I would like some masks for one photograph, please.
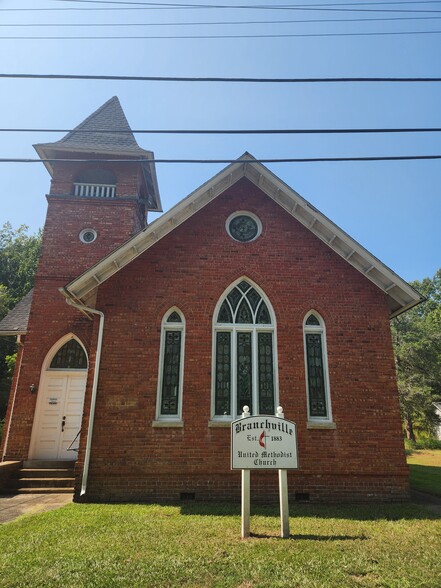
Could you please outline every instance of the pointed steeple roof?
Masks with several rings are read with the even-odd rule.
[[[127,152],[138,154],[146,153],[138,145],[123,111],[118,98],[114,96],[88,117],[80,124],[59,141],[50,145],[54,146],[57,145],[71,149],[78,149],[85,150],[93,149],[98,151]]]
[[[42,159],[50,159],[58,152],[100,153],[124,156],[133,156],[141,158],[152,159],[153,153],[139,147],[123,111],[118,98],[114,96],[71,131],[58,141],[50,143],[36,144],[34,148]],[[48,170],[52,173],[51,166],[47,164]]]

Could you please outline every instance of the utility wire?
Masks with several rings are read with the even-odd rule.
[[[436,160],[441,159],[441,155],[409,155],[407,156],[385,156],[351,157],[328,157],[306,158],[273,158],[255,159],[251,160],[247,159],[148,159],[113,159],[67,158],[36,159],[28,158],[0,158],[0,163],[91,163],[89,162],[98,163],[155,163],[176,164],[180,163],[189,164],[220,164],[243,163],[297,163],[320,162],[361,162],[384,161],[432,160]]]
[[[419,128],[358,128],[336,129],[141,129],[121,130],[95,129],[91,130],[75,129],[22,128],[0,128],[0,133],[16,132],[43,133],[66,133],[93,134],[97,133],[102,134],[123,134],[127,135],[134,134],[208,134],[212,135],[219,134],[238,134],[263,134],[358,134],[381,133],[428,133],[441,132],[441,127],[423,127]]]
[[[39,74],[17,73],[0,73],[0,79],[4,78],[15,79],[86,80],[115,81],[142,81],[165,82],[232,83],[416,83],[441,82],[441,77],[344,77],[290,78],[263,78],[241,77],[187,77],[165,76],[138,76],[104,75],[62,74]]]
[[[279,5],[259,4],[247,5],[241,4],[234,6],[230,4],[177,4],[161,2],[114,2],[103,0],[57,0],[63,2],[74,2],[84,4],[114,4],[132,6],[138,7],[145,6],[152,10],[201,9],[253,10],[286,10],[309,11],[322,12],[320,11],[343,12],[410,12],[415,13],[424,12],[428,13],[441,12],[440,10],[389,8],[359,8],[359,4],[323,4],[307,5],[303,4]],[[355,5],[357,8],[347,8]],[[418,4],[418,2],[414,2],[411,4]],[[345,6],[346,8],[340,8],[340,6]]]
[[[326,7],[351,6],[368,6],[401,5],[440,4],[441,0],[406,0],[402,1],[391,1],[367,2],[323,3],[297,4],[271,5],[267,4],[252,5],[241,5],[249,8],[276,8],[283,7],[281,8]],[[102,0],[52,0],[56,2],[107,4],[134,4],[154,6],[181,7],[187,7],[191,8],[198,7],[219,7],[218,5],[174,3],[154,2],[148,2],[142,1],[138,2],[126,1]],[[221,7],[235,7],[232,5],[223,5]]]
[[[114,11],[143,10],[155,10],[198,9],[210,9],[214,8],[227,9],[248,9],[279,10],[316,11],[363,12],[387,12],[410,13],[429,13],[438,12],[433,10],[381,9],[326,8],[326,5],[320,5],[308,6],[302,5],[287,7],[279,6],[275,7],[267,6],[229,6],[191,5],[193,6],[179,5],[149,5],[146,3],[128,3],[124,6],[112,7],[74,7],[52,8],[0,8],[0,12],[51,12],[74,11],[82,12],[95,11],[103,11],[107,12]],[[365,5],[403,4],[405,3],[389,3],[362,3]],[[417,4],[415,1],[409,4]],[[69,2],[74,0],[65,0]]]
[[[303,4],[297,5],[231,5],[215,4],[211,5],[203,4],[189,4],[167,3],[117,1],[95,0],[56,0],[63,2],[70,2],[90,4],[123,5],[140,7],[145,6],[153,10],[186,9],[208,9],[269,10],[284,10],[307,11],[365,12],[406,12],[419,13],[424,12],[431,13],[440,11],[425,9],[394,9],[358,8],[361,4],[348,3],[342,4],[323,4],[307,5]],[[361,3],[364,5],[386,5],[394,3]],[[348,6],[357,6],[357,8],[348,8]],[[417,1],[410,4],[419,4]]]
[[[228,21],[183,22],[139,23],[47,23],[0,23],[0,27],[52,27],[56,28],[61,27],[127,27],[140,26],[144,27],[183,26],[210,26],[251,25],[260,24],[264,25],[273,24],[294,24],[317,23],[315,24],[330,23],[375,22],[384,22],[426,20],[440,20],[441,16],[412,16],[410,17],[347,18],[335,19],[298,19],[276,20],[266,20]]]
[[[190,40],[203,39],[240,39],[263,38],[285,38],[326,37],[352,37],[371,36],[410,35],[421,35],[440,34],[441,30],[435,30],[433,31],[413,31],[391,32],[368,32],[346,33],[317,33],[295,34],[260,34],[238,35],[165,35],[157,36],[153,35],[149,36],[14,36],[0,37],[0,40],[59,40],[63,41],[72,40],[155,40],[163,39],[170,40],[188,39]]]

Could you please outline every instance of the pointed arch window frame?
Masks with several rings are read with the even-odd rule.
[[[154,423],[182,423],[183,388],[184,374],[185,338],[186,325],[184,313],[178,307],[173,306],[164,313],[161,323],[160,352],[159,359],[157,395],[156,410],[156,419]],[[167,333],[172,332],[180,332],[179,367],[178,372],[179,376],[177,390],[177,409],[176,414],[168,414],[163,411],[164,373],[166,354]],[[175,321],[176,315],[179,315],[180,321]],[[168,319],[173,315],[173,320]]]
[[[307,406],[307,415],[308,423],[315,424],[333,424],[329,372],[328,359],[326,329],[325,322],[322,316],[316,310],[312,309],[304,316],[303,327],[303,341],[304,351],[305,373],[306,394]],[[320,335],[323,376],[324,398],[326,406],[326,415],[311,415],[311,400],[308,357],[308,350],[307,335],[309,334]],[[318,324],[307,325],[307,321],[312,315],[317,319]]]
[[[80,339],[72,333],[69,333],[58,340],[51,348],[47,354],[44,362],[42,371],[59,372],[86,372],[89,368],[89,359],[87,351]],[[81,348],[85,356],[86,362],[86,367],[79,368],[63,367],[50,367],[53,361],[60,350],[72,340],[76,342]]]
[[[259,345],[258,337],[259,333],[272,333],[272,354],[274,398],[274,410],[278,406],[279,400],[277,333],[277,325],[275,312],[268,298],[262,289],[252,280],[244,275],[230,284],[221,295],[214,310],[212,329],[212,381],[211,404],[211,421],[213,425],[225,423],[229,423],[242,413],[242,406],[238,407],[237,396],[237,334],[251,332],[252,368],[252,401],[251,414],[258,414],[257,409],[259,402],[259,390],[258,386],[259,376],[259,365],[258,361]],[[221,307],[228,296],[242,282],[246,282],[258,293],[265,304],[270,316],[270,322],[266,324],[254,323],[226,323],[217,321]],[[217,366],[217,333],[226,332],[230,333],[230,414],[226,415],[216,414],[216,388]],[[260,302],[253,314],[254,319],[258,316]],[[236,304],[236,309],[240,307],[241,301]]]

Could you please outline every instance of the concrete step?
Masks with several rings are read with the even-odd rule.
[[[74,478],[72,477],[70,478],[21,478],[16,481],[16,487],[20,488],[37,487],[43,488],[52,487],[72,487],[74,484]]]
[[[23,463],[23,469],[54,469],[73,468],[75,464],[75,460],[25,460]]]
[[[22,478],[74,478],[74,468],[59,468],[55,469],[53,468],[49,469],[27,468],[22,468],[19,472],[19,476]]]
[[[18,494],[74,494],[74,487],[30,487],[28,488],[20,488],[15,491]]]

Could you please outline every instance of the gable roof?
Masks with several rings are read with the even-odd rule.
[[[27,331],[30,312],[33,294],[33,289],[31,289],[4,318],[0,322],[0,336],[9,336],[24,335]]]
[[[59,153],[100,154],[145,160],[140,163],[149,195],[149,210],[162,211],[155,169],[153,152],[142,149],[137,143],[120,103],[118,97],[114,96],[58,141],[50,143],[35,144],[34,147],[50,174],[53,175],[53,167],[51,159],[56,159]]]
[[[335,252],[382,290],[386,293],[391,318],[421,302],[425,299],[406,282],[347,234],[296,192],[282,181],[263,165],[255,160],[249,153],[245,154],[220,172],[151,224],[93,266],[61,290],[66,297],[82,301],[88,298],[97,287],[206,205],[240,179],[244,177],[253,183]]]

